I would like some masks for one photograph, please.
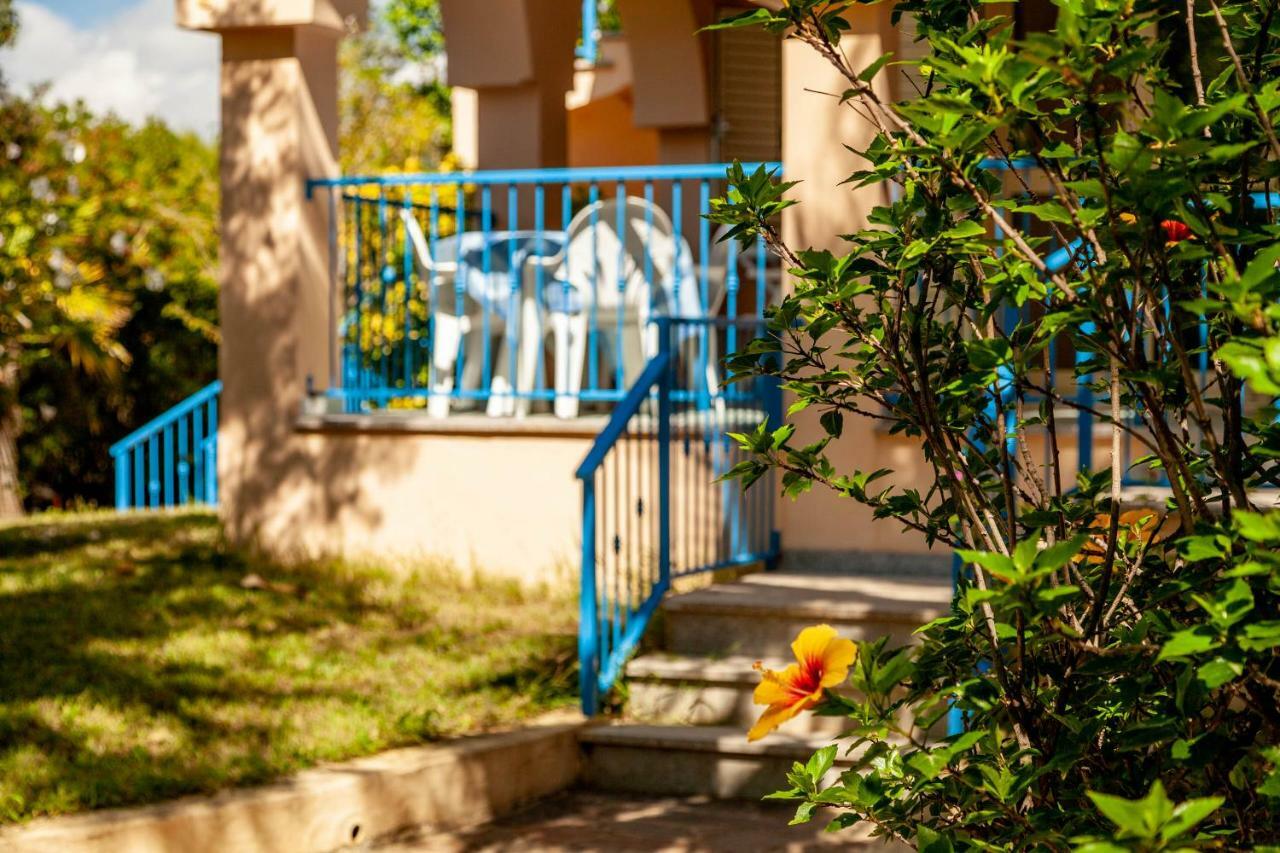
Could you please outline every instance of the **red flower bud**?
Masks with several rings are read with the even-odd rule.
[[[1183,222],[1176,220],[1164,220],[1159,224],[1166,236],[1167,244],[1176,244],[1185,240],[1190,239],[1193,235],[1191,229]]]

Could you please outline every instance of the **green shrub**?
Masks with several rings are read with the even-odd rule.
[[[796,770],[783,797],[799,800],[799,819],[830,815],[838,827],[868,820],[883,834],[929,849],[1157,850],[1203,846],[1241,848],[1280,843],[1280,660],[1280,515],[1273,511],[1280,474],[1276,398],[1280,393],[1280,235],[1272,191],[1280,162],[1280,19],[1273,1],[1057,0],[1056,28],[1016,38],[1010,18],[990,13],[1020,6],[951,0],[899,0],[892,15],[912,15],[929,51],[915,66],[921,93],[901,104],[884,103],[868,81],[904,69],[887,58],[866,69],[850,66],[839,44],[853,3],[792,0],[778,11],[753,10],[721,26],[757,25],[812,46],[847,78],[845,101],[877,130],[852,185],[895,185],[890,199],[837,255],[785,245],[774,225],[788,186],[738,170],[713,219],[735,224],[744,241],[761,235],[792,270],[796,292],[772,315],[769,333],[732,361],[738,374],[779,374],[799,409],[821,409],[822,440],[803,445],[792,424],[768,425],[738,439],[755,454],[734,473],[748,483],[779,468],[786,493],[828,487],[962,555],[966,568],[950,613],[921,629],[918,646],[861,645],[851,678],[858,699],[828,695],[822,711],[852,718],[854,768],[824,783],[835,747]],[[885,471],[840,471],[825,455],[848,417],[870,417],[919,440],[933,477],[918,488],[885,485]],[[1081,409],[1109,434],[1097,469],[1078,470],[1068,447]],[[1168,502],[1145,509],[1126,501],[1120,487],[1126,468],[1168,477]],[[1069,247],[1067,264],[1046,262],[1056,247]],[[1076,366],[1052,369],[1060,352]],[[948,714],[964,724],[945,736]],[[897,722],[909,708],[915,727]]]

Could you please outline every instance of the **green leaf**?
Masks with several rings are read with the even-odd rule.
[[[956,553],[967,563],[974,564],[979,566],[996,576],[1010,581],[1018,579],[1019,574],[1014,563],[1010,558],[991,552],[985,552],[960,549]]]
[[[881,56],[868,66],[858,75],[858,79],[867,82],[871,81],[874,77],[894,56],[894,52],[887,52]]]
[[[953,853],[954,847],[949,837],[937,832],[929,827],[922,824],[917,826],[916,835],[916,848],[921,853]]]
[[[1212,660],[1200,666],[1197,671],[1197,676],[1210,690],[1215,689],[1233,680],[1241,675],[1243,671],[1243,667],[1240,663],[1228,660],[1222,657],[1217,657]]]
[[[835,743],[822,748],[811,757],[806,766],[806,771],[809,777],[815,785],[819,784],[824,776],[828,773],[834,764],[838,747]]]
[[[1100,812],[1118,828],[1134,836],[1142,838],[1149,838],[1153,835],[1148,832],[1142,812],[1138,806],[1140,801],[1133,801],[1117,796],[1090,791],[1088,795]]]
[[[987,230],[984,224],[974,220],[964,220],[943,232],[941,236],[946,239],[965,240],[987,236]]]
[[[1247,651],[1262,651],[1280,645],[1280,620],[1263,620],[1245,625],[1243,629],[1243,637],[1238,638],[1237,642],[1240,647]]]
[[[760,25],[772,23],[779,19],[774,13],[766,9],[761,8],[734,15],[703,28],[706,31],[710,31]]]
[[[1058,569],[1065,565],[1077,556],[1088,540],[1088,536],[1081,534],[1050,546],[1039,553],[1036,558],[1035,565],[1038,570],[1053,571]]]
[[[1067,208],[1057,202],[1045,202],[1036,204],[1019,205],[1013,208],[1016,212],[1033,214],[1043,222],[1070,225],[1074,222]]]
[[[1172,817],[1164,823],[1160,833],[1161,838],[1166,841],[1173,841],[1188,833],[1198,824],[1223,805],[1225,799],[1221,797],[1206,797],[1193,799],[1182,802],[1174,808]]]
[[[1182,658],[1214,649],[1220,646],[1221,642],[1213,631],[1206,627],[1201,626],[1176,632],[1164,644],[1158,657],[1159,661]]]

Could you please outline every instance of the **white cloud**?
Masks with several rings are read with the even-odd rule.
[[[20,88],[45,82],[52,84],[49,97],[56,100],[83,99],[93,112],[112,112],[135,124],[155,115],[178,128],[194,130],[210,138],[216,133],[218,118],[218,44],[215,36],[178,30],[172,0],[141,0],[90,30],[78,29],[70,21],[41,6],[21,0],[16,5],[20,15],[19,39],[13,47],[0,51],[0,68],[9,84]]]

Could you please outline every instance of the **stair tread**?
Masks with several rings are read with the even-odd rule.
[[[638,656],[627,663],[626,672],[627,678],[682,681],[695,681],[755,685],[760,679],[760,674],[754,669],[757,662],[770,669],[780,669],[787,663],[780,659],[768,659],[761,661],[754,656],[738,655],[727,655],[720,657],[675,654],[661,652]]]
[[[579,742],[600,746],[704,752],[740,756],[779,756],[806,759],[819,749],[833,742],[831,735],[793,735],[775,732],[758,741],[748,742],[745,728],[730,726],[694,726],[629,723],[590,726],[579,733]]]
[[[754,575],[732,583],[718,584],[699,590],[671,597],[664,602],[663,608],[670,612],[710,612],[751,614],[758,613],[779,618],[794,616],[832,621],[853,621],[874,616],[894,620],[926,622],[945,612],[951,600],[950,582],[902,581],[881,577],[839,577],[783,573]]]

